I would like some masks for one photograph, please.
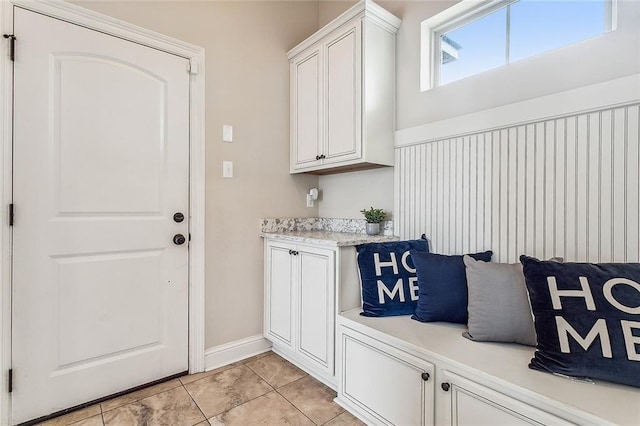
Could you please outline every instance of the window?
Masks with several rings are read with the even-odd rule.
[[[481,3],[476,0],[463,1],[422,23],[422,91],[455,81],[507,64],[596,36],[614,29],[615,15],[615,0],[514,0],[497,0]]]

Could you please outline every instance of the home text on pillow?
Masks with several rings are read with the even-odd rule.
[[[603,357],[609,358],[613,357],[608,327],[617,327],[618,324],[607,324],[606,318],[600,318],[596,320],[593,326],[584,337],[561,315],[556,315],[555,318],[560,346],[562,353],[571,353],[569,342],[569,335],[585,350],[589,348],[598,337]],[[587,277],[580,276],[578,280],[581,290],[559,290],[555,276],[548,276],[547,281],[553,309],[563,310],[562,302],[563,298],[583,298],[588,311],[596,311],[595,301]],[[627,306],[614,296],[614,288],[618,285],[624,285],[636,290],[640,297],[640,284],[627,278],[612,278],[605,282],[602,288],[602,294],[607,302],[614,308],[624,313],[640,315],[640,306]],[[632,361],[640,361],[640,354],[636,348],[640,343],[640,337],[634,335],[633,329],[640,330],[640,321],[633,321],[621,319],[619,325],[621,327],[628,359]]]

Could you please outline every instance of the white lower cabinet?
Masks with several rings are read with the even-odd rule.
[[[465,426],[571,425],[567,421],[506,395],[508,388],[503,394],[464,377],[464,368],[458,368],[456,373],[451,372],[445,361],[416,356],[345,326],[339,325],[340,361],[338,367],[339,378],[337,402],[366,422],[373,425],[424,426],[440,425]]]
[[[439,388],[443,395],[441,399],[441,405],[438,409],[438,423],[455,426],[510,425],[516,426],[521,425],[570,425],[571,423],[515,399],[446,370],[441,370],[438,374],[440,383]]]
[[[265,287],[265,303],[264,334],[273,344],[274,351],[278,352],[330,384],[334,381],[334,348],[335,300],[334,296],[335,270],[335,250],[275,241],[266,241]]]
[[[433,364],[410,355],[350,329],[347,333],[341,333],[341,357],[338,402],[371,424],[398,425],[434,425],[434,368]]]

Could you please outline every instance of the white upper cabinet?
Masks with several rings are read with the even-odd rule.
[[[286,54],[290,60],[291,82],[291,173],[312,172],[318,174],[324,174],[386,166],[392,166],[394,161],[393,138],[395,127],[395,36],[401,21],[371,1],[365,0],[357,4]]]

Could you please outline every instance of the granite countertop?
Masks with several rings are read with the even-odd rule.
[[[279,232],[260,232],[260,237],[273,238],[294,242],[310,243],[334,246],[352,246],[366,243],[375,242],[396,241],[400,239],[398,236],[388,235],[381,235],[371,236],[360,233],[355,233],[328,231],[281,231]]]
[[[318,244],[332,246],[350,246],[373,242],[398,241],[399,237],[393,235],[392,221],[386,221],[381,224],[382,231],[379,235],[369,236],[364,231],[366,222],[364,220],[350,219],[310,218],[279,218],[277,219],[260,219],[258,226],[259,236],[267,238],[275,238],[293,242]]]

